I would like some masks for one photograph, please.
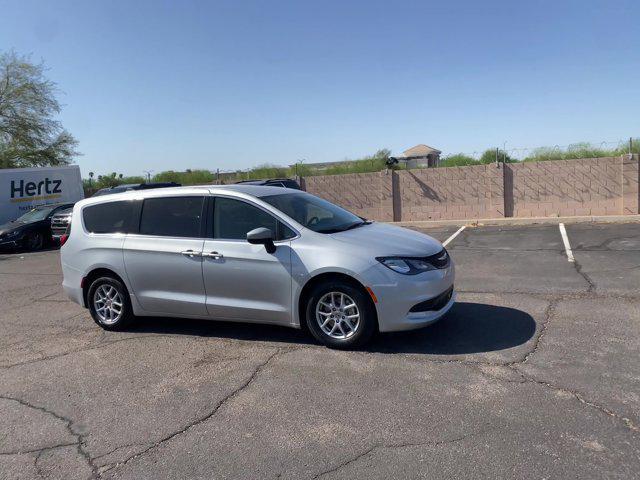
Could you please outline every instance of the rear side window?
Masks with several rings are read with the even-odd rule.
[[[214,238],[221,239],[246,240],[246,236],[248,232],[259,227],[263,227],[271,229],[275,236],[279,240],[295,237],[296,233],[273,216],[265,211],[244,201],[221,197],[216,197],[214,205]]]
[[[91,233],[127,233],[133,211],[133,202],[129,201],[116,201],[87,206],[83,210],[83,219],[86,230]]]
[[[145,235],[180,237],[201,238],[201,224],[204,201],[204,197],[175,197],[149,198],[144,200],[140,221],[139,233]]]

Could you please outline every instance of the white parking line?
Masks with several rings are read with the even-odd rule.
[[[568,261],[571,262],[575,262],[575,261],[571,248],[565,227],[564,223],[559,223],[559,227],[562,238],[564,245]]]
[[[466,227],[467,226],[462,226],[452,235],[446,240],[442,243],[443,247],[445,247],[463,231]]]

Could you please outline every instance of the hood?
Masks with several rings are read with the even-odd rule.
[[[24,225],[24,224],[25,223],[13,221],[15,222],[10,222],[3,224],[0,225],[0,235],[2,235],[10,232],[14,230],[18,229]]]
[[[334,239],[354,246],[369,250],[374,256],[391,256],[395,255],[418,256],[426,256],[433,255],[441,251],[443,247],[441,243],[428,235],[404,228],[382,223],[374,223],[349,230],[329,235]]]

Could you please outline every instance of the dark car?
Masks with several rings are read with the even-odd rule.
[[[238,184],[257,185],[282,187],[294,189],[301,190],[299,183],[295,180],[286,178],[280,178],[278,179],[250,180],[235,182]]]
[[[67,232],[67,228],[70,222],[73,211],[73,207],[68,208],[60,210],[53,215],[51,219],[51,235],[53,243],[57,245],[61,245],[61,237]]]
[[[99,190],[92,195],[92,197],[120,193],[132,190],[140,190],[157,188],[174,187],[178,187],[182,185],[174,182],[156,182],[154,183],[128,184],[124,184],[112,187],[104,188]]]
[[[62,204],[45,205],[34,208],[17,219],[7,223],[0,225],[0,248],[7,248],[12,249],[21,248],[29,251],[38,250],[51,242],[52,235],[51,226],[51,220],[54,214],[73,207],[74,203],[60,203]]]

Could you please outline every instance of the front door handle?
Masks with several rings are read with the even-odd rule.
[[[215,251],[214,251],[207,253],[203,253],[203,256],[214,259],[221,259],[224,257],[223,254],[219,253]]]
[[[202,257],[202,253],[197,251],[191,250],[192,249],[188,250],[179,252],[183,255],[191,258],[196,257]]]

